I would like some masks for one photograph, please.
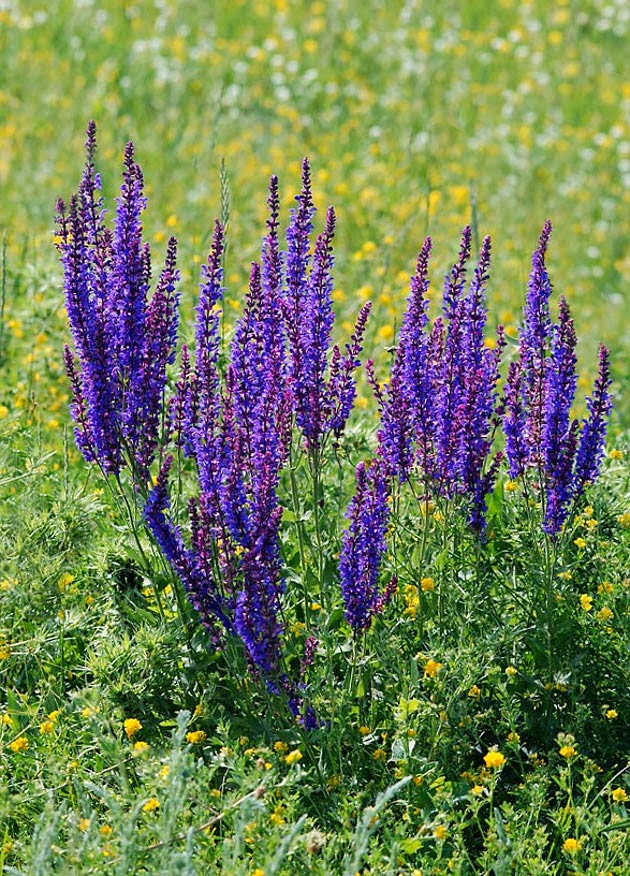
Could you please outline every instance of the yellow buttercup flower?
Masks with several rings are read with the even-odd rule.
[[[484,762],[489,769],[497,769],[503,766],[506,762],[506,758],[502,753],[495,749],[491,749],[484,757]]]
[[[619,787],[613,790],[611,795],[613,800],[617,803],[627,802],[629,798],[627,792],[623,788]]]
[[[158,799],[152,796],[142,807],[142,811],[149,813],[156,810],[160,807],[160,803]]]
[[[202,729],[197,731],[191,731],[186,734],[186,740],[191,744],[199,744],[205,741],[206,737],[206,733]]]
[[[432,659],[426,661],[424,668],[424,675],[430,678],[434,678],[439,672],[443,666],[443,664]]]
[[[28,750],[29,745],[28,738],[21,736],[10,742],[8,747],[15,753],[22,752]]]
[[[130,739],[135,735],[141,730],[143,726],[139,720],[134,718],[129,718],[124,721],[124,729],[127,736]]]
[[[296,750],[289,752],[284,759],[287,765],[291,765],[298,762],[302,759],[303,755],[300,751],[296,749]]]
[[[577,755],[577,749],[573,745],[569,744],[564,744],[559,750],[559,754],[566,759],[571,759]]]
[[[580,840],[573,838],[567,838],[563,844],[563,848],[567,853],[571,854],[575,854],[582,849],[582,844]]]

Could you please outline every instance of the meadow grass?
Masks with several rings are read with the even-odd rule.
[[[0,174],[3,242],[0,336],[0,690],[0,866],[5,873],[138,873],[315,874],[624,873],[629,855],[628,569],[630,565],[627,447],[628,234],[628,81],[624,81],[628,12],[623,3],[376,3],[190,3],[179,11],[169,3],[9,2],[0,4],[0,44],[4,73],[0,96]],[[515,337],[535,240],[547,215],[555,224],[548,264],[556,290],[570,300],[580,341],[580,399],[592,384],[597,342],[611,346],[616,407],[603,473],[571,520],[551,590],[541,573],[538,519],[502,476],[489,504],[491,536],[482,553],[460,520],[424,519],[415,503],[401,498],[388,568],[399,576],[399,591],[365,638],[353,640],[344,621],[335,569],[343,511],[352,493],[352,466],[374,448],[376,420],[366,383],[339,451],[345,473],[330,465],[321,488],[334,504],[316,544],[306,465],[296,471],[300,502],[287,510],[283,551],[290,581],[301,576],[299,528],[333,594],[327,606],[318,592],[307,611],[286,605],[295,664],[312,618],[322,612],[319,669],[307,681],[321,724],[307,734],[265,688],[249,679],[241,651],[212,652],[194,622],[182,623],[173,595],[174,582],[157,558],[146,564],[129,531],[124,510],[74,448],[61,350],[67,338],[61,274],[52,242],[55,198],[76,189],[87,119],[99,122],[98,164],[110,205],[126,139],[133,139],[149,185],[145,227],[157,253],[172,232],[180,241],[184,327],[187,332],[215,215],[228,220],[226,336],[241,312],[250,262],[260,251],[268,176],[279,174],[284,212],[291,204],[304,154],[311,158],[319,228],[328,202],[338,213],[334,295],[341,335],[347,336],[361,302],[374,302],[366,348],[384,376],[399,327],[415,258],[425,233],[434,237],[434,298],[465,223],[494,240],[489,316]]]

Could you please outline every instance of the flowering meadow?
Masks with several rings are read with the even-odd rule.
[[[622,3],[395,3],[190,3],[183,12],[167,2],[0,2],[0,35],[6,74],[0,93],[0,178],[3,187],[0,293],[0,872],[10,874],[372,874],[625,874],[630,856],[629,490],[627,319],[630,85],[622,79],[630,13]]]

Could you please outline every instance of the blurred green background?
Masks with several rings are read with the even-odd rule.
[[[25,406],[36,382],[54,385],[59,377],[57,335],[63,334],[59,269],[51,242],[55,200],[75,190],[82,166],[84,130],[90,117],[98,122],[100,169],[107,199],[115,197],[125,141],[133,139],[148,185],[147,233],[159,263],[169,233],[179,238],[185,301],[191,304],[213,221],[220,211],[220,162],[225,161],[231,197],[227,266],[228,320],[245,288],[250,261],[257,256],[264,231],[266,188],[270,173],[278,173],[286,208],[298,189],[301,158],[311,159],[320,222],[328,202],[338,210],[335,301],[346,333],[362,299],[372,298],[375,311],[367,351],[383,360],[399,323],[416,255],[426,232],[434,237],[433,288],[436,293],[456,252],[462,225],[474,218],[477,236],[493,235],[495,259],[489,294],[493,322],[503,321],[514,336],[528,276],[530,255],[545,217],[555,224],[548,263],[556,292],[570,299],[579,336],[583,390],[592,384],[598,341],[611,345],[619,395],[628,378],[627,344],[629,327],[630,81],[627,58],[630,7],[620,0],[532,2],[435,2],[236,0],[229,2],[146,0],[129,3],[1,0],[0,5],[0,152],[1,228],[6,238],[4,346],[19,352],[16,378],[5,385],[3,407]]]

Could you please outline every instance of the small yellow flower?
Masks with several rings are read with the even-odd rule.
[[[279,740],[275,742],[273,747],[275,752],[282,752],[287,751],[288,747],[288,745],[283,741]]]
[[[511,665],[505,668],[505,673],[509,678],[514,677],[517,673],[518,670],[513,666]]]
[[[605,621],[609,620],[613,617],[613,613],[611,609],[605,606],[595,613],[598,620]]]
[[[77,825],[79,830],[82,832],[86,832],[89,828],[90,824],[90,819],[88,818],[84,818],[80,819]]]
[[[70,573],[66,572],[60,578],[58,582],[58,589],[61,591],[65,590],[66,587],[75,580],[75,576]]]
[[[480,688],[475,684],[475,685],[471,686],[471,687],[468,692],[468,696],[474,699],[479,699],[481,692]]]
[[[443,664],[432,659],[426,661],[424,668],[424,675],[430,678],[434,678],[439,672],[443,666]]]
[[[359,727],[359,733],[363,736],[367,736],[370,732],[370,731],[369,727],[363,725]]]
[[[158,774],[159,778],[164,779],[168,777],[170,770],[170,766],[169,764],[165,764],[160,769]]]
[[[52,721],[48,720],[41,723],[39,727],[39,731],[41,735],[51,734],[54,733],[54,725]]]
[[[574,746],[570,744],[564,744],[559,750],[560,755],[568,760],[576,756],[578,752]]]
[[[186,740],[191,744],[199,744],[205,741],[206,737],[206,733],[202,729],[197,731],[191,731],[186,734]]]
[[[142,811],[149,813],[156,810],[160,807],[160,803],[158,799],[152,796],[142,807]]]
[[[379,748],[380,749],[376,749],[373,753],[373,759],[379,761],[385,761],[387,756],[385,751],[383,749]]]
[[[150,749],[149,743],[142,741],[136,741],[133,745],[134,752],[139,754],[144,752]]]
[[[109,825],[104,825],[99,828],[99,832],[102,836],[106,837],[111,836],[113,832],[113,828]]]
[[[579,537],[574,540],[574,544],[579,548],[577,549],[583,550],[586,546],[586,542],[584,538],[580,537]]]
[[[475,796],[481,796],[484,792],[484,786],[482,785],[476,784],[471,788],[471,793]]]
[[[489,769],[497,769],[503,766],[506,762],[506,758],[502,753],[495,749],[491,749],[484,757],[484,762]]]
[[[517,490],[518,488],[518,482],[514,480],[509,480],[505,483],[504,488],[506,492],[512,492]]]
[[[0,716],[0,726],[9,726],[13,724],[12,719],[8,714],[4,713]]]
[[[291,766],[295,763],[299,762],[303,757],[302,753],[297,749],[290,752],[286,755],[284,759],[287,765]]]
[[[611,459],[616,460],[622,460],[623,458],[623,453],[621,450],[613,448],[612,450],[611,448],[609,455]]]
[[[443,825],[437,825],[433,831],[433,836],[438,840],[444,840],[447,834],[447,828]]]
[[[21,736],[10,742],[8,747],[15,753],[26,751],[29,746],[28,738]]]
[[[630,528],[630,512],[625,512],[617,516],[617,521],[621,527],[625,529]]]
[[[612,708],[606,711],[605,716],[607,719],[612,720],[616,719],[618,717],[618,713],[616,709]]]
[[[567,570],[564,571],[559,573],[558,574],[557,578],[564,580],[570,580],[572,579],[572,575],[571,571]]]
[[[84,719],[88,719],[92,717],[95,713],[95,710],[91,707],[89,706],[85,706],[81,711],[81,715]]]
[[[61,710],[54,710],[47,715],[47,717],[51,722],[56,723],[58,719],[61,714]]]
[[[597,590],[598,594],[609,594],[613,592],[614,586],[608,581],[606,580],[601,582],[598,586]]]
[[[563,849],[568,853],[574,855],[582,849],[582,844],[580,840],[573,838],[567,838],[563,844]]]
[[[178,219],[176,215],[172,214],[167,218],[166,223],[167,227],[171,228],[175,228],[176,227],[178,223]]]
[[[629,798],[627,793],[622,787],[616,787],[612,792],[612,799],[617,803],[627,802]]]
[[[423,592],[430,592],[434,591],[435,587],[435,583],[433,578],[429,577],[423,577],[420,582],[421,588]]]
[[[513,731],[512,731],[508,734],[507,738],[509,742],[516,743],[520,742],[520,736],[517,732]]]
[[[393,339],[394,335],[394,328],[390,325],[385,325],[378,329],[377,334],[380,340],[385,342],[389,342]]]
[[[593,599],[589,594],[581,594],[579,598],[582,609],[586,612],[588,612],[592,609]]]
[[[134,718],[129,718],[124,720],[124,729],[127,736],[130,739],[135,735],[141,730],[143,726],[139,720]]]
[[[258,867],[252,872],[252,876],[265,876],[264,870]]]

